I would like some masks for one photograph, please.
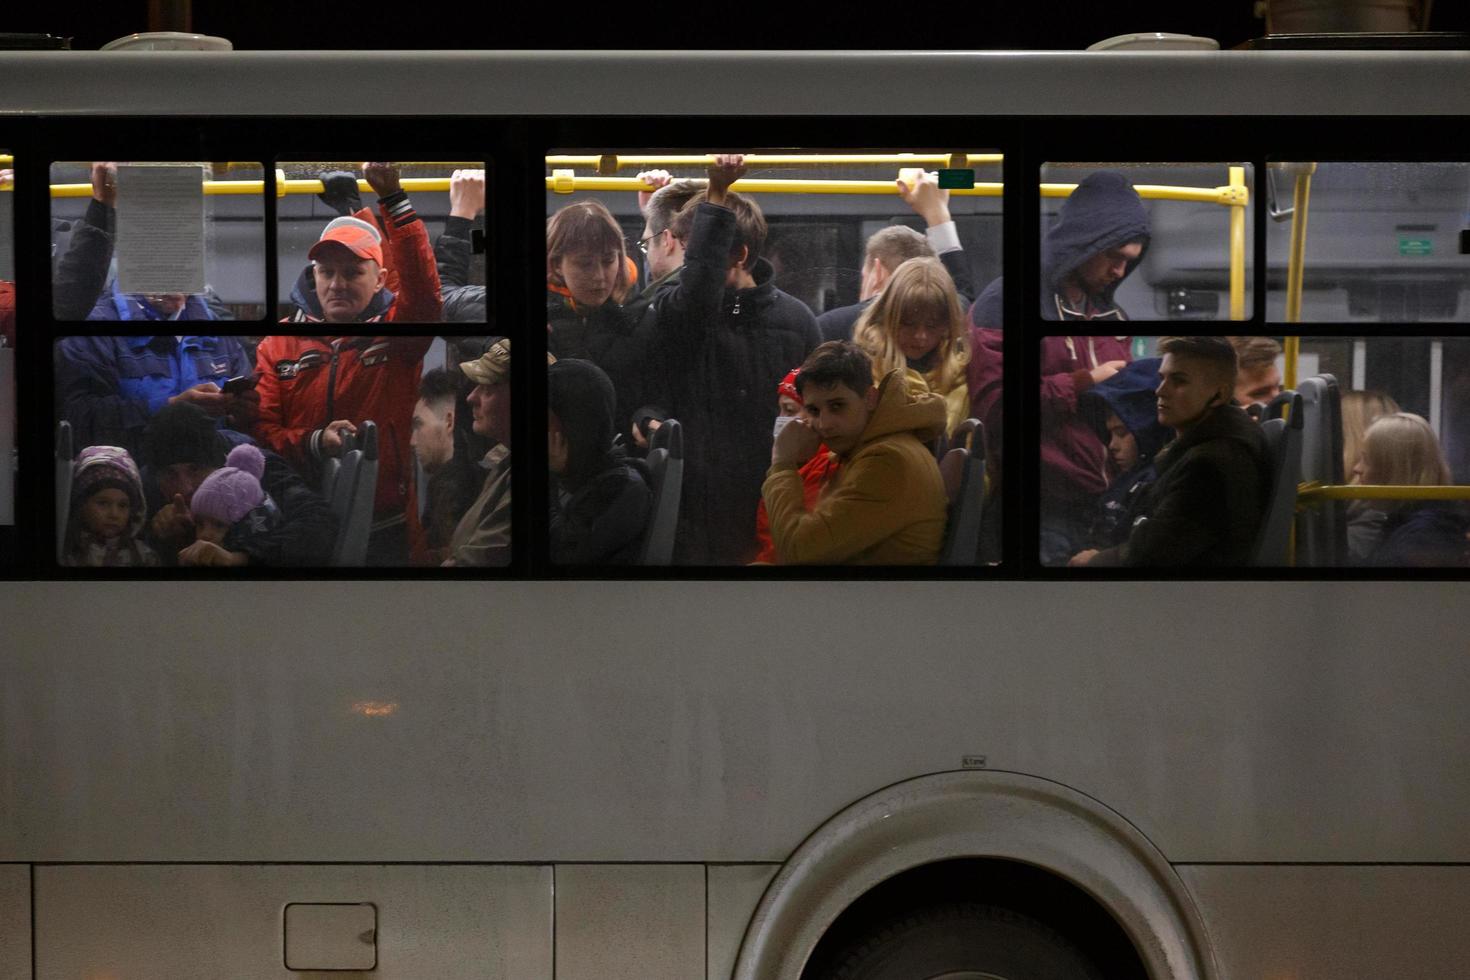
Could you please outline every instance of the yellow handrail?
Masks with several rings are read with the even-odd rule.
[[[996,153],[897,153],[893,154],[751,154],[744,157],[746,164],[752,166],[834,165],[927,165],[949,168],[1001,163],[1004,155]],[[545,157],[546,166],[555,168],[576,167],[593,167],[600,176],[611,176],[620,170],[638,167],[685,166],[701,167],[714,164],[714,154],[681,155],[659,154],[549,155]]]
[[[886,195],[896,193],[896,182],[887,180],[787,179],[743,178],[731,185],[732,190],[750,193],[795,193],[818,194]],[[1135,185],[1135,189],[1143,199],[1211,203],[1242,210],[1249,202],[1249,191],[1243,185],[1208,188],[1155,185]],[[583,191],[626,192],[655,190],[652,186],[632,177],[579,176],[567,170],[558,170],[545,178],[546,189],[560,195]],[[954,189],[949,192],[956,196],[999,197],[1003,195],[1003,184],[996,182],[977,182],[973,188]],[[1067,198],[1076,188],[1077,184],[1043,183],[1040,187],[1041,196],[1047,198]]]
[[[1299,486],[1297,500],[1299,505],[1308,505],[1330,500],[1432,500],[1437,501],[1470,500],[1470,485],[1438,485],[1416,486],[1384,485],[1325,485],[1313,482]]]
[[[264,180],[230,181],[208,180],[203,182],[203,191],[206,196],[217,195],[259,195],[264,193]],[[278,177],[276,187],[278,197],[290,194],[318,194],[324,191],[323,183],[317,179],[283,180]],[[400,183],[404,191],[438,192],[449,191],[450,177],[438,178],[403,178]],[[92,196],[92,184],[51,184],[50,193],[52,198],[81,198]],[[364,179],[357,182],[360,192],[371,192],[372,188]]]
[[[1243,206],[1232,207],[1229,216],[1230,276],[1229,281],[1230,307],[1230,318],[1237,321],[1246,319],[1245,308],[1245,264],[1244,260],[1246,244],[1245,223],[1246,210]],[[1243,196],[1247,196],[1243,166],[1232,166],[1228,168],[1230,188],[1239,190]]]
[[[1311,178],[1315,170],[1315,162],[1297,166],[1293,194],[1293,207],[1291,227],[1286,305],[1286,322],[1300,322],[1302,290],[1303,286],[1305,247]]]
[[[1283,387],[1288,390],[1295,390],[1297,383],[1297,376],[1299,371],[1300,349],[1300,336],[1288,336],[1284,338],[1283,351],[1284,358]]]

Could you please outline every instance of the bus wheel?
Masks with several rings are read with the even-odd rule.
[[[1101,980],[1103,973],[1071,942],[1043,924],[1003,908],[969,903],[954,903],[912,911],[883,924],[834,959],[835,967],[821,980]]]

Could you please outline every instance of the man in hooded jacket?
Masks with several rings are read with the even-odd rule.
[[[1130,360],[1130,336],[1046,336],[1041,341],[1042,474],[1041,481],[1041,559],[1044,564],[1063,564],[1082,546],[1095,499],[1108,488],[1106,449],[1090,425],[1077,414],[1077,399],[1085,390],[1111,377]],[[1063,203],[1043,242],[1040,315],[1043,320],[1124,322],[1129,318],[1114,298],[1115,292],[1141,261],[1150,239],[1149,213],[1124,174],[1101,170],[1086,177]],[[1003,281],[1000,277],[989,284],[971,309],[972,357],[967,376],[972,415],[985,423],[988,447],[1000,447],[1002,426],[1000,391],[1002,373]],[[993,479],[1001,470],[994,458],[988,467]]]
[[[550,549],[553,562],[560,564],[626,563],[635,562],[652,506],[652,494],[642,472],[613,449],[616,396],[610,377],[591,361],[563,358],[548,366],[548,458],[554,481],[550,506]]]

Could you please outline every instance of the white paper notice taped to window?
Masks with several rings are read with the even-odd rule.
[[[126,293],[202,293],[205,285],[205,252],[203,184],[204,168],[198,165],[127,165],[117,167],[116,249],[119,291]]]

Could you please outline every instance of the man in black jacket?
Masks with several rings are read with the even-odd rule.
[[[230,448],[249,439],[241,433],[216,429],[212,418],[193,404],[179,403],[164,407],[154,415],[144,435],[143,446],[145,494],[149,505],[148,542],[166,564],[173,564],[179,551],[195,541],[195,527],[188,503],[206,476],[222,466]],[[266,464],[260,484],[280,511],[280,522],[269,533],[252,536],[245,552],[230,554],[228,564],[270,566],[321,566],[329,563],[337,531],[337,522],[325,500],[307,486],[283,458],[263,449]]]
[[[694,198],[676,217],[671,231],[685,243],[685,261],[676,282],[661,289],[655,298],[655,324],[650,356],[660,389],[667,393],[669,416],[682,422],[685,434],[685,480],[674,560],[682,564],[728,564],[749,561],[755,554],[754,517],[769,457],[777,406],[770,394],[793,367],[800,365],[821,340],[814,317],[806,305],[774,286],[772,265],[760,256],[768,228],[757,204],[728,189],[746,171],[742,155],[717,156],[705,194]]]
[[[1155,457],[1158,477],[1125,544],[1102,551],[1082,551],[1071,559],[1071,566],[1190,567],[1239,567],[1249,565],[1266,514],[1272,474],[1267,444],[1259,426],[1233,402],[1237,361],[1234,348],[1225,337],[1166,337],[1159,343],[1161,382],[1156,390],[1159,422],[1175,430],[1177,438]]]
[[[904,225],[889,225],[870,236],[865,247],[859,303],[824,311],[816,320],[824,340],[851,340],[856,322],[885,286],[890,276],[903,262],[916,257],[938,257],[953,280],[963,306],[968,308],[974,295],[969,259],[963,252],[956,225],[948,209],[949,191],[938,187],[938,174],[920,172],[912,182],[901,178],[896,181],[899,195],[925,221],[926,229],[924,236]]]

